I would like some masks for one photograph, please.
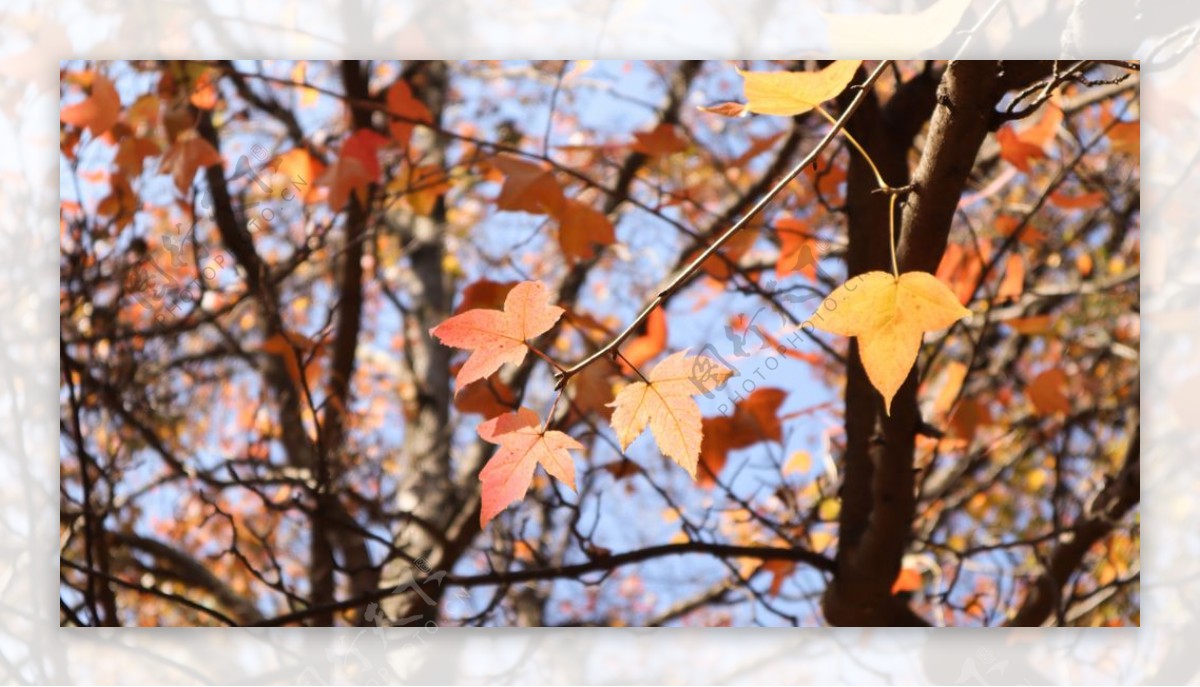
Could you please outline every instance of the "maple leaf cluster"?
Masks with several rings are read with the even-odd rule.
[[[809,321],[817,328],[859,339],[859,354],[870,380],[883,396],[885,410],[913,367],[924,332],[943,328],[970,314],[936,276],[918,271],[897,275],[870,271],[838,287]],[[643,379],[624,386],[611,403],[611,424],[623,452],[648,427],[659,449],[697,480],[706,426],[733,430],[744,427],[759,414],[743,408],[732,418],[711,418],[706,422],[692,396],[718,388],[733,372],[717,363],[703,375],[697,375],[698,358],[679,351],[665,358]],[[551,303],[545,286],[528,280],[513,286],[500,310],[476,308],[455,315],[430,331],[446,345],[472,351],[456,376],[457,394],[507,365],[521,365],[534,340],[552,329],[565,311]],[[532,410],[521,408],[514,413],[494,417],[478,426],[480,437],[501,447],[481,472],[483,525],[525,494],[538,464],[574,489],[574,468],[568,451],[583,449],[576,440],[540,421]],[[612,228],[603,215],[565,197],[550,168],[510,156],[499,156],[492,162],[506,177],[496,204],[503,209],[558,217],[564,253],[575,258],[592,257],[592,243],[612,243]],[[723,105],[709,111],[736,116],[744,112],[791,116],[807,112],[843,92],[860,67],[861,61],[838,61],[818,72],[743,72],[747,102],[742,110]],[[780,275],[791,269],[801,255],[811,255],[811,241],[804,237],[802,221],[784,219],[783,245],[777,269]],[[710,483],[729,449],[748,446],[758,440],[744,431],[726,433],[720,442],[709,441],[707,472],[701,481]],[[753,243],[753,233],[744,231],[734,235],[728,250],[737,254]],[[699,266],[711,275],[727,279],[729,267],[711,257]],[[777,425],[757,437],[779,440]],[[772,396],[768,402],[776,409],[783,398]],[[651,325],[661,333],[665,326],[651,318]],[[583,228],[579,234],[570,234],[567,227]],[[661,349],[661,343],[652,345],[651,356]],[[646,146],[649,138],[641,137],[637,145]],[[661,319],[661,308],[651,313]],[[627,370],[640,361],[625,363]]]
[[[703,435],[700,408],[691,397],[720,385],[733,371],[714,363],[698,375],[698,358],[680,351],[659,362],[644,381],[633,382],[620,391],[609,405],[613,410],[611,422],[623,451],[648,427],[661,451],[695,477]],[[526,281],[511,287],[502,310],[478,308],[459,313],[432,329],[430,333],[447,345],[472,351],[456,377],[456,395],[473,382],[490,376],[506,365],[522,365],[535,340],[552,329],[565,311],[549,302],[549,291],[540,282]],[[538,464],[574,490],[574,467],[569,450],[583,450],[583,445],[562,431],[548,429],[550,418],[542,423],[534,411],[523,407],[512,413],[491,417],[476,428],[481,438],[500,447],[479,474],[482,498],[481,523],[485,525],[501,511],[525,495]]]

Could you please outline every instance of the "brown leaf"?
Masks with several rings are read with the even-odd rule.
[[[198,169],[222,163],[222,158],[216,149],[206,140],[198,136],[194,130],[189,130],[178,137],[162,159],[160,167],[161,171],[172,174],[177,188],[181,194],[185,194],[193,182]]]
[[[1068,380],[1064,371],[1058,368],[1052,368],[1037,375],[1029,384],[1026,389],[1027,394],[1037,411],[1043,414],[1069,413],[1071,405],[1066,390]]]
[[[559,225],[558,238],[560,246],[569,263],[573,264],[578,261],[590,259],[595,256],[595,245],[603,246],[612,245],[616,240],[613,225],[605,214],[580,201],[573,199],[565,199],[562,211],[558,216]]]
[[[543,214],[558,215],[562,210],[565,201],[561,187],[550,168],[509,154],[501,154],[491,159],[490,164],[503,173],[505,179],[496,203],[498,209],[509,211],[521,211],[533,214]]]
[[[638,132],[634,134],[635,141],[631,149],[651,157],[665,156],[681,152],[687,148],[688,142],[679,134],[675,125],[667,123],[660,123],[655,129],[649,132]]]
[[[404,151],[408,148],[414,128],[417,123],[426,124],[432,124],[432,115],[427,106],[420,100],[413,96],[411,88],[405,79],[399,78],[389,87],[386,97],[386,104],[389,117],[388,127],[394,140]]]

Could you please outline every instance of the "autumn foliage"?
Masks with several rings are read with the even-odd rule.
[[[852,62],[82,62],[63,64],[61,101],[62,623],[66,625],[326,625],[367,624],[562,625],[1123,625],[1138,624],[1139,135],[1136,64],[1093,62]]]

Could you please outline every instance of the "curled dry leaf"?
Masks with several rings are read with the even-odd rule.
[[[749,113],[745,104],[734,102],[723,102],[708,106],[700,106],[698,110],[729,117],[746,117]]]
[[[871,271],[851,279],[836,289],[808,321],[816,328],[836,334],[857,337],[860,359],[872,384],[885,398],[885,412],[890,413],[890,402],[907,377],[915,362],[924,332],[942,329],[971,314],[970,310],[962,306],[951,290],[934,276],[924,272],[908,272],[896,277],[889,272]]]

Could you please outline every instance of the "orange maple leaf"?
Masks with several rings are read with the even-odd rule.
[[[114,218],[117,227],[123,228],[132,222],[140,206],[140,199],[138,195],[132,188],[125,175],[112,175],[111,180],[111,192],[98,203],[96,211],[98,215]]]
[[[271,167],[276,175],[283,177],[279,183],[281,195],[289,184],[297,189],[303,189],[309,187],[303,194],[304,202],[312,202],[316,197],[316,182],[324,173],[326,168],[324,164],[304,148],[293,148],[277,156],[272,162]]]
[[[569,404],[568,411],[562,422],[562,426],[571,427],[588,417],[594,415],[606,421],[611,419],[612,410],[607,404],[613,397],[613,379],[619,370],[611,360],[596,360],[573,378],[565,393]]]
[[[524,360],[528,347],[527,340],[535,338],[552,328],[564,312],[562,308],[550,304],[548,291],[541,283],[529,281],[517,284],[506,296],[503,311],[479,309],[470,310],[454,316],[429,331],[446,345],[473,351],[456,376],[456,394],[473,381],[490,376],[506,363],[518,365]]]
[[[1045,371],[1036,376],[1029,384],[1026,390],[1027,395],[1037,411],[1044,414],[1069,413],[1071,409],[1071,403],[1066,391],[1068,381],[1066,373],[1057,367]]]
[[[159,155],[161,150],[158,144],[152,138],[134,137],[128,137],[120,140],[114,162],[120,171],[125,175],[136,178],[142,174],[145,158]]]
[[[62,108],[60,115],[60,121],[81,128],[87,128],[94,138],[103,135],[118,121],[120,106],[119,94],[111,81],[106,76],[96,73],[92,82],[90,95],[84,101]]]
[[[818,245],[806,221],[790,216],[778,218],[773,224],[780,241],[780,249],[776,264],[776,276],[780,278],[799,271],[811,280],[816,280],[817,252]]]
[[[413,166],[405,163],[400,172],[388,186],[388,191],[403,197],[408,206],[418,215],[431,216],[435,210],[437,201],[451,189],[450,179],[444,169],[438,165],[421,165]]]
[[[1049,196],[1049,201],[1057,207],[1070,210],[1079,209],[1093,209],[1099,207],[1105,203],[1107,199],[1107,195],[1102,191],[1095,191],[1073,195],[1069,195],[1060,191],[1054,191]]]
[[[468,310],[480,308],[497,309],[502,309],[506,298],[518,282],[498,282],[484,278],[471,283],[463,289],[460,303],[452,314],[456,315]]]
[[[386,99],[387,113],[393,117],[389,121],[389,129],[393,138],[399,145],[401,149],[407,149],[416,123],[432,124],[432,114],[422,101],[413,96],[410,85],[402,78],[394,82],[387,92]]]
[[[1063,120],[1063,111],[1056,105],[1051,102],[1038,122],[1018,132],[1010,122],[995,133],[999,145],[1001,157],[1022,171],[1028,174],[1031,170],[1030,160],[1045,158],[1047,154],[1046,149],[1053,140]]]
[[[949,418],[947,436],[967,441],[977,436],[978,428],[992,424],[993,420],[990,408],[987,404],[972,398],[965,398],[956,407]]]
[[[481,527],[487,523],[511,504],[523,498],[539,463],[550,474],[575,489],[575,466],[569,450],[580,450],[584,448],[577,440],[562,432],[543,429],[535,412],[521,407],[518,411],[493,418],[480,424],[477,430],[481,438],[500,447],[480,472],[482,505],[481,510]]]
[[[185,193],[192,183],[199,168],[220,164],[222,159],[218,151],[206,140],[198,136],[194,130],[188,130],[179,136],[161,160],[160,171],[172,173],[176,186],[180,193]]]
[[[510,387],[496,380],[490,379],[483,379],[469,384],[455,398],[454,403],[459,412],[466,414],[471,413],[481,414],[485,417],[493,417],[510,411],[518,404],[514,393]]]
[[[331,210],[340,211],[349,200],[351,192],[365,205],[370,184],[380,180],[382,172],[378,157],[378,151],[388,140],[372,129],[359,129],[346,138],[342,145],[338,160],[332,164],[318,180],[318,184],[329,188],[327,201]]]
[[[918,590],[922,587],[922,581],[921,572],[915,568],[903,567],[899,572],[891,588],[891,594],[895,595],[899,592],[910,592]]]
[[[633,151],[652,157],[666,156],[680,152],[687,148],[688,142],[679,133],[675,125],[667,123],[661,123],[654,129],[647,132],[637,132],[633,134],[635,139],[631,147]]]
[[[1007,257],[1004,274],[996,293],[996,300],[1001,302],[1019,299],[1023,292],[1026,271],[1024,259],[1019,254],[1013,253]]]
[[[204,110],[212,110],[216,107],[219,97],[219,92],[217,85],[221,75],[217,69],[207,69],[200,74],[196,81],[189,101],[198,108]]]
[[[125,113],[125,119],[134,132],[144,134],[152,133],[157,126],[160,119],[161,102],[156,94],[146,94],[137,98],[127,109]]]
[[[626,374],[632,374],[634,369],[652,360],[665,350],[668,334],[665,310],[661,305],[652,310],[646,319],[644,333],[628,341],[621,350],[622,355],[619,360],[622,371]]]
[[[704,418],[702,448],[700,461],[707,469],[701,470],[698,476],[698,483],[704,487],[713,487],[717,477],[727,462],[729,451],[748,447],[763,441],[780,441],[782,437],[782,424],[777,412],[787,397],[787,391],[775,388],[759,388],[736,404],[733,415]]]
[[[1111,148],[1114,153],[1125,153],[1136,159],[1140,154],[1140,120],[1119,122],[1113,125],[1109,130],[1108,136]]]
[[[559,224],[558,240],[563,253],[571,263],[592,258],[595,254],[595,245],[612,245],[616,240],[613,225],[605,214],[580,201],[573,199],[566,199],[557,217]]]
[[[505,180],[496,201],[497,209],[509,211],[522,211],[534,214],[548,214],[557,216],[562,210],[565,201],[561,187],[550,168],[512,155],[502,154],[491,159],[491,165],[503,173]]]
[[[379,149],[389,141],[373,129],[363,128],[355,131],[344,140],[341,150],[341,157],[359,160],[368,175],[371,182],[380,182],[382,172],[378,156]]]
[[[342,156],[330,166],[318,180],[316,184],[328,187],[327,201],[331,210],[340,211],[350,199],[351,193],[355,194],[361,202],[365,201],[371,179],[369,174],[360,161],[356,159]]]
[[[656,442],[663,454],[674,460],[695,479],[703,434],[700,408],[691,396],[710,391],[732,375],[732,371],[706,358],[688,357],[684,350],[665,358],[651,372],[646,382],[635,382],[622,389],[610,405],[614,410],[611,422],[623,451],[649,426]]]
[[[780,560],[777,559],[764,562],[761,569],[770,573],[772,577],[772,581],[767,594],[773,598],[777,597],[782,590],[782,586],[787,579],[795,572],[796,566],[796,561]]]

